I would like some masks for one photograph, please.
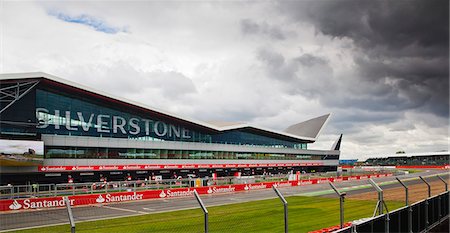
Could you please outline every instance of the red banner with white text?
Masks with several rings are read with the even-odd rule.
[[[53,172],[76,171],[89,171],[128,170],[145,170],[172,169],[186,169],[209,168],[240,168],[263,167],[283,167],[306,166],[321,166],[324,164],[321,162],[317,163],[272,163],[250,164],[154,164],[126,165],[109,165],[75,166],[38,166],[38,171],[43,172]]]
[[[200,194],[230,193],[242,191],[248,191],[272,188],[272,186],[283,187],[287,187],[307,185],[331,182],[338,182],[350,180],[356,180],[380,177],[392,176],[392,174],[378,174],[372,175],[353,176],[333,178],[325,178],[304,180],[275,182],[266,182],[251,184],[240,184],[221,186],[214,186],[190,188],[183,188],[159,190],[148,190],[132,192],[122,192],[80,195],[68,196],[71,206],[78,206],[98,204],[118,203],[122,202],[152,199],[161,199],[178,197],[193,196],[194,189]],[[0,200],[0,211],[17,211],[26,210],[65,207],[65,204],[62,196],[56,196],[58,197],[36,198],[28,198],[16,199]]]

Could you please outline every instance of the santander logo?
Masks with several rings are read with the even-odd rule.
[[[246,190],[250,190],[263,189],[267,188],[267,185],[265,184],[255,184],[257,185],[253,184],[255,185],[247,185],[243,188]]]
[[[272,186],[279,187],[288,187],[292,186],[291,183],[281,183],[279,182],[275,184]]]
[[[107,202],[105,203],[114,202],[130,201],[135,200],[142,200],[143,198],[143,194],[139,194],[135,192],[132,194],[120,194],[122,195],[107,194],[106,193],[105,198],[101,195],[100,194],[96,200],[97,203],[102,203]]]
[[[28,209],[49,208],[59,207],[63,207],[65,206],[65,202],[63,198],[57,199],[52,198],[46,199],[42,198],[44,199],[24,199],[20,204],[17,200],[13,200],[12,204],[8,206],[10,210]],[[69,199],[71,205],[74,205],[74,199]]]
[[[218,188],[220,187],[212,187],[212,188],[210,187],[207,192],[209,194],[216,193],[220,193],[235,192],[235,187],[227,186],[229,187]]]
[[[170,189],[165,191],[163,189],[162,191],[159,195],[160,198],[171,197],[176,197],[193,196],[194,194],[194,189],[189,189],[189,188],[186,190],[179,190],[175,191],[171,190]]]
[[[105,202],[105,200],[102,195],[99,195],[97,199],[96,200],[97,203],[101,203]]]
[[[164,191],[163,189],[162,191],[159,195],[160,198],[165,198],[167,196],[165,192]]]
[[[13,210],[17,210],[21,208],[23,206],[20,204],[15,200],[13,202],[9,207],[9,209]]]

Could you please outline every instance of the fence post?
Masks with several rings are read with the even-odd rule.
[[[339,196],[340,200],[340,228],[342,229],[344,226],[344,201],[346,193],[344,191],[343,193],[339,192],[332,182],[329,181],[329,184],[338,196]]]
[[[442,177],[438,175],[437,177],[445,184],[445,191],[448,191],[448,184]]]
[[[287,206],[288,204],[284,197],[279,191],[276,187],[277,186],[272,186],[273,189],[282,202],[284,206],[284,221],[285,233],[288,233],[288,210]]]
[[[406,206],[408,206],[408,232],[411,233],[412,233],[412,209],[410,205],[409,204],[409,197],[408,188],[405,183],[401,181],[398,177],[396,177],[397,181],[405,188],[405,198]]]
[[[198,202],[204,213],[204,227],[205,233],[208,233],[209,230],[208,225],[208,211],[205,206],[198,194],[197,190],[194,189],[194,194]]]
[[[408,206],[409,206],[409,197],[408,188],[405,183],[403,183],[397,176],[396,179],[404,188],[405,190],[405,205]]]
[[[71,233],[75,233],[75,223],[72,212],[72,208],[71,207],[69,198],[66,196],[65,195],[64,199],[68,213],[69,221],[71,228]]]
[[[418,177],[427,185],[428,189],[428,197],[431,197],[431,187],[429,183],[421,176]]]
[[[376,191],[377,191],[378,195],[378,200],[374,213],[373,217],[374,216],[377,211],[378,209],[378,213],[379,215],[383,214],[383,191],[370,177],[369,182]]]
[[[383,207],[385,207],[387,214],[386,212],[385,223],[385,232],[388,233],[389,233],[389,223],[390,219],[389,216],[389,212],[383,198],[383,190],[371,179],[369,179],[370,184],[377,190],[378,194],[378,200],[377,204],[379,215],[382,215],[383,213]],[[374,215],[375,216],[376,209],[375,208]]]
[[[431,196],[431,187],[429,183],[421,176],[418,177],[428,186],[428,197],[425,201],[425,209],[426,207],[425,214],[425,230],[428,230],[429,222],[429,215],[428,217],[429,213],[428,214],[429,210],[429,202],[428,200]]]

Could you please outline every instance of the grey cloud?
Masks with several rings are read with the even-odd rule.
[[[275,81],[280,82],[284,88],[287,94],[294,95],[300,94],[301,95],[311,97],[319,97],[323,91],[332,91],[334,82],[332,79],[333,75],[333,71],[326,59],[310,54],[303,54],[297,57],[287,59],[281,54],[273,50],[265,48],[258,51],[257,56],[259,60],[265,67],[269,77]]]
[[[416,129],[416,126],[410,122],[404,121],[399,121],[389,125],[390,129],[390,131],[405,131],[412,130]]]
[[[397,121],[398,119],[403,117],[403,113],[389,112],[378,112],[358,111],[354,110],[352,111],[344,111],[340,112],[334,116],[334,122],[339,123],[345,123],[350,122],[354,123],[365,122],[371,122],[375,124],[386,123],[392,123]]]
[[[279,6],[282,11],[298,21],[307,21],[316,26],[317,30],[327,35],[338,37],[347,37],[352,39],[358,44],[364,47],[371,48],[378,46],[386,46],[390,49],[398,50],[415,43],[419,46],[427,47],[432,46],[448,47],[448,1],[444,0],[429,1],[409,0],[390,1],[386,0],[368,1],[350,0],[334,1],[296,1],[280,2]]]
[[[178,99],[188,94],[196,93],[197,91],[195,86],[192,80],[180,73],[171,71],[167,72],[161,71],[156,71],[146,74],[145,82],[148,87],[158,88],[162,90],[162,92],[166,98]]]
[[[295,59],[297,61],[301,63],[302,65],[310,67],[316,65],[327,65],[327,61],[323,58],[311,55],[312,54],[303,54],[303,55]]]
[[[262,23],[258,23],[250,19],[244,19],[240,21],[240,26],[241,30],[244,35],[259,35],[257,34],[265,35],[272,39],[278,40],[282,40],[286,39],[286,32],[284,32],[281,28],[277,26],[269,25],[268,24],[264,22]]]
[[[266,65],[266,70],[269,74],[269,77],[278,80],[290,81],[294,78],[295,72],[299,69],[297,62],[293,61],[286,61],[283,55],[272,50],[268,49],[260,49],[256,57]]]
[[[353,96],[346,92],[343,98],[322,98],[327,105],[343,103],[353,104],[361,108],[370,108],[376,110],[397,110],[413,109],[421,111],[429,111],[442,117],[449,118],[449,14],[448,10],[449,4],[448,0],[426,1],[415,0],[411,1],[388,1],[384,0],[370,1],[345,0],[341,1],[298,1],[278,2],[279,9],[296,23],[310,23],[322,34],[336,38],[348,38],[352,40],[359,50],[354,55],[356,66],[354,76],[358,78],[360,82],[358,88],[362,90],[361,96]],[[372,98],[363,94],[375,92],[381,94]],[[345,86],[352,86],[349,82]]]
[[[170,71],[161,71],[143,72],[138,70],[127,62],[125,61],[118,61],[106,66],[101,65],[91,66],[84,66],[76,68],[71,67],[76,71],[78,82],[88,83],[88,85],[115,95],[127,97],[128,96],[137,96],[141,94],[144,96],[150,92],[157,96],[162,96],[161,99],[178,100],[186,96],[197,92],[196,88],[192,80],[181,73]],[[141,100],[138,102],[149,102],[145,100]]]

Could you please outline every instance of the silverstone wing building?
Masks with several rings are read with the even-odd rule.
[[[229,176],[239,172],[244,175],[293,171],[319,172],[336,170],[339,159],[340,138],[331,150],[308,150],[308,144],[315,142],[329,118],[329,114],[287,127],[283,132],[242,124],[207,123],[182,117],[114,96],[44,73],[21,73],[0,75],[0,143],[2,184],[42,181],[52,182],[66,180],[69,174],[81,181],[96,180],[100,173],[116,180],[129,173],[137,179],[148,177],[149,172],[168,178],[174,173],[183,176],[188,174]],[[10,151],[19,141],[28,145],[42,143],[42,153],[36,153],[39,149],[29,148],[23,153]]]

